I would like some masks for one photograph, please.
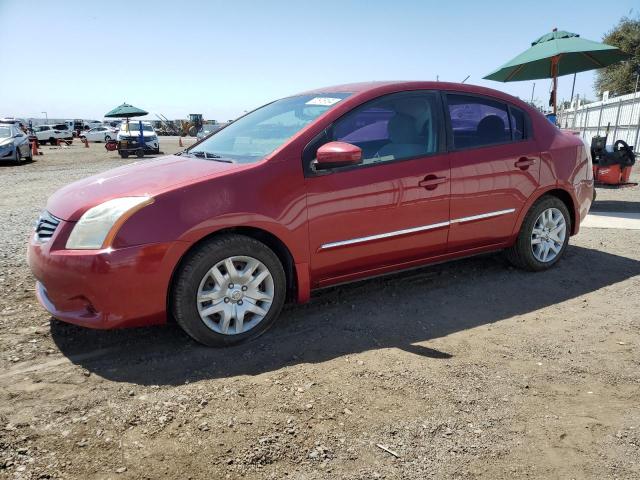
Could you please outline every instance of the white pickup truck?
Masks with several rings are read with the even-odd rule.
[[[58,139],[65,139],[71,136],[70,132],[68,130],[55,128],[58,126],[56,125],[41,125],[33,128],[34,134],[37,138],[39,144],[45,144],[48,142],[52,145],[56,144]]]

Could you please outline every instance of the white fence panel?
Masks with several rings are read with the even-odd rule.
[[[557,123],[563,128],[578,130],[583,138],[589,142],[594,135],[604,135],[609,124],[609,135],[607,139],[607,144],[612,144],[617,140],[623,140],[630,145],[637,146],[640,139],[640,92],[625,95],[567,109],[560,110]]]

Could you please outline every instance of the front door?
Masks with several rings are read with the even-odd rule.
[[[405,263],[442,254],[446,251],[449,218],[450,168],[448,155],[442,151],[443,124],[440,120],[440,96],[434,92],[421,91],[386,95],[358,107],[334,123],[327,131],[324,141],[312,146],[316,149],[323,143],[334,140],[351,143],[363,149],[363,164],[307,175],[309,229],[312,283],[316,286],[352,279]]]

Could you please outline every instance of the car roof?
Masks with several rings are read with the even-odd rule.
[[[364,82],[338,85],[320,88],[302,92],[298,95],[341,93],[352,93],[354,98],[364,96],[372,98],[378,95],[395,92],[417,90],[441,90],[491,96],[523,106],[527,105],[522,100],[500,91],[475,85],[449,82],[431,81],[376,81],[372,82]]]

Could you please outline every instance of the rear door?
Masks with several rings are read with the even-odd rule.
[[[445,93],[444,99],[451,158],[451,224],[448,243],[450,252],[502,244],[511,237],[517,216],[527,200],[539,185],[540,155],[531,131],[530,123],[525,112],[504,102],[488,97],[454,93]]]

